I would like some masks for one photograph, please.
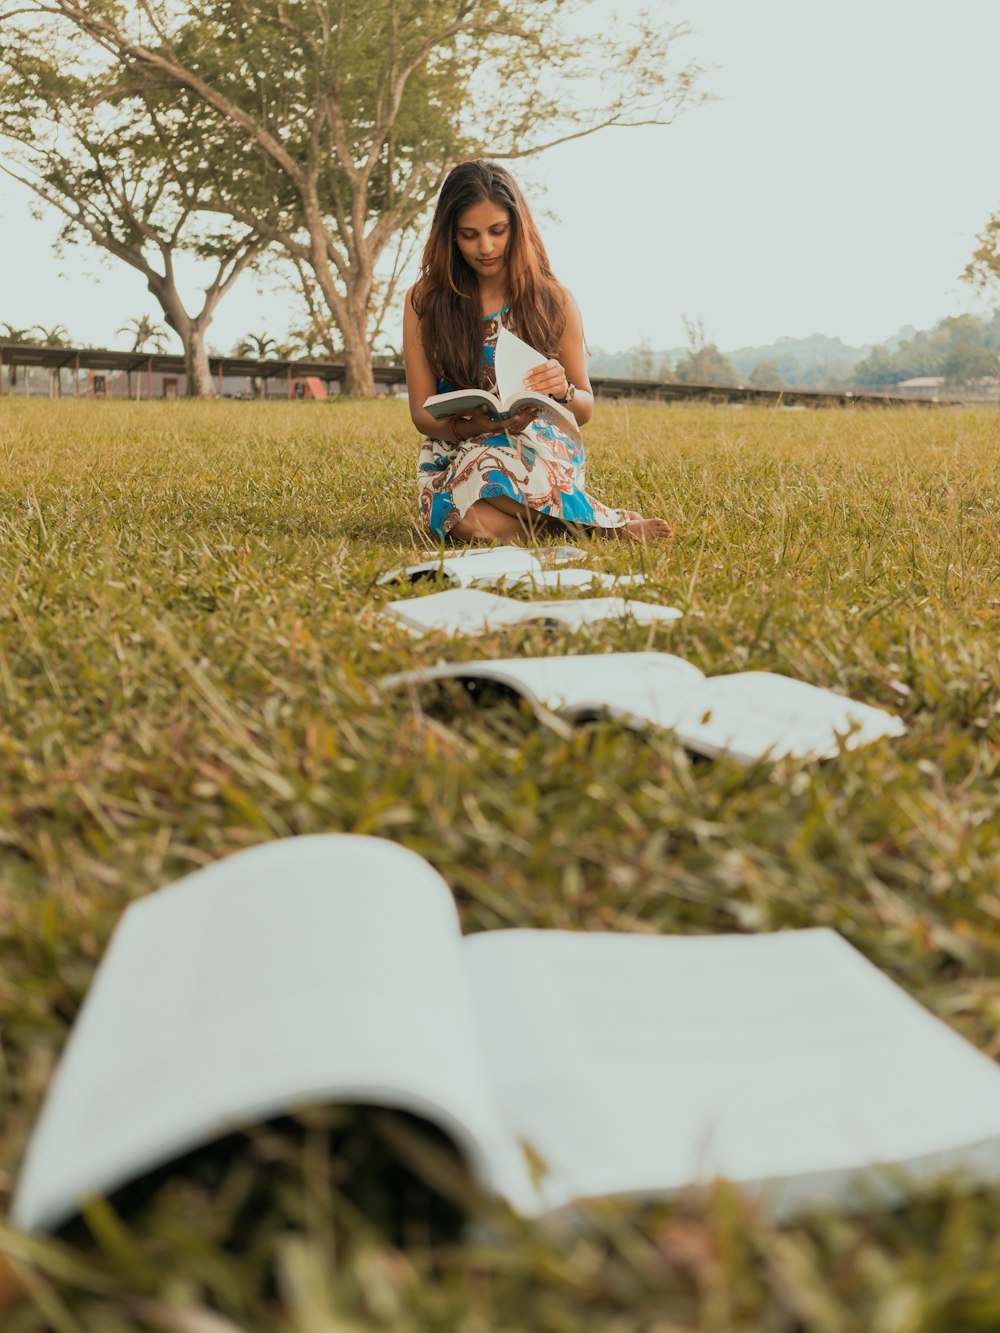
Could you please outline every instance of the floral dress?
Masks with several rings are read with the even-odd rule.
[[[429,438],[423,439],[418,464],[418,500],[421,519],[435,536],[445,539],[474,502],[504,495],[534,511],[576,524],[601,528],[621,528],[628,521],[625,512],[607,507],[585,491],[585,462],[583,445],[548,421],[532,421],[521,435],[511,436],[504,432],[477,436],[459,443]],[[483,318],[487,326],[482,361],[487,388],[495,390],[493,373],[496,339],[504,309]],[[455,387],[440,380],[436,391],[445,392]]]

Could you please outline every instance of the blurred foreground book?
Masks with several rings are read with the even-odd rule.
[[[332,833],[281,840],[240,852],[130,906],[114,934],[58,1068],[27,1154],[11,1216],[27,1231],[59,1227],[90,1196],[103,1195],[231,1131],[310,1104],[353,1103],[401,1108],[438,1124],[454,1141],[483,1185],[529,1216],[601,1195],[660,1196],[724,1176],[755,1193],[778,1218],[815,1203],[857,1207],[897,1199],[910,1187],[948,1174],[973,1185],[1000,1177],[1000,1070],[826,928],[759,935],[667,937],[513,929],[462,937],[452,894],[424,859],[386,840]]]

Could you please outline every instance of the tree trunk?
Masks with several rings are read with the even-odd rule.
[[[215,397],[215,390],[205,346],[205,329],[199,322],[191,321],[184,342],[184,353],[187,397],[209,399]]]
[[[341,390],[346,395],[371,398],[375,396],[376,390],[372,362],[372,351],[367,339],[367,333],[363,326],[360,332],[355,328],[347,326],[341,329],[344,345],[345,375]]]
[[[205,333],[211,321],[216,302],[207,301],[197,319],[189,316],[182,303],[172,277],[159,277],[154,275],[148,278],[147,287],[160,305],[166,322],[180,337],[184,350],[186,394],[192,398],[214,398],[214,388],[205,347]]]

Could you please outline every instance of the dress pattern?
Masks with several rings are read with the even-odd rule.
[[[458,443],[428,438],[423,439],[418,462],[418,501],[420,518],[435,536],[445,539],[474,502],[504,495],[536,512],[581,525],[603,528],[621,528],[628,521],[625,512],[607,507],[585,491],[585,459],[583,445],[550,422],[532,421],[523,433],[511,437],[505,432],[478,436]],[[486,327],[482,358],[484,386],[495,392],[494,364],[496,340],[500,321],[508,306],[484,319]],[[455,386],[439,380],[437,392],[447,392]]]

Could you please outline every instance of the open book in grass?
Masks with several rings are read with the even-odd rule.
[[[391,586],[438,580],[460,587],[530,586],[556,588],[635,586],[646,581],[643,574],[616,575],[595,570],[566,567],[566,557],[552,557],[559,567],[552,569],[545,568],[541,559],[528,548],[516,546],[494,546],[462,551],[443,551],[434,558],[389,571],[377,580],[378,586]],[[552,548],[574,552],[577,548]]]
[[[572,412],[549,396],[525,388],[525,379],[529,372],[548,359],[501,325],[497,336],[495,358],[496,394],[478,387],[462,388],[428,397],[423,404],[424,409],[437,420],[455,415],[466,416],[484,406],[489,407],[497,418],[499,429],[507,417],[533,405],[542,408],[542,415],[576,439],[580,439],[580,429]]]
[[[435,631],[451,634],[478,634],[518,624],[541,623],[552,628],[574,630],[606,620],[628,618],[637,624],[669,623],[680,617],[681,612],[675,608],[615,597],[526,602],[474,589],[460,588],[389,603],[382,613],[410,631],[424,633]]]
[[[531,1216],[592,1195],[659,1195],[723,1175],[758,1193],[777,1214],[815,1203],[865,1204],[946,1172],[984,1183],[1000,1176],[1000,1070],[827,929],[744,936],[682,937],[506,929],[463,938],[450,890],[420,856],[378,838],[336,834],[292,838],[240,852],[128,907],[112,939],[58,1067],[27,1153],[13,1208],[13,1222],[26,1230],[57,1228],[90,1196],[108,1193],[202,1144],[289,1110],[334,1102],[400,1107],[437,1124],[453,1139],[483,1186]]]
[[[766,758],[822,759],[836,756],[841,746],[850,750],[884,736],[900,736],[905,728],[896,716],[828,690],[773,673],[745,672],[707,678],[694,664],[667,653],[645,652],[482,660],[422,668],[384,678],[382,689],[455,678],[474,694],[490,681],[521,696],[542,716],[556,712],[571,721],[587,721],[606,714],[631,725],[652,725],[672,729],[685,748],[712,758],[724,753],[743,763]]]

